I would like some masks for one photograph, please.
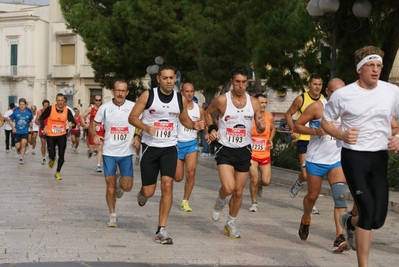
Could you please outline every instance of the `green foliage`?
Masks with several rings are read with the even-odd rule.
[[[161,54],[167,63],[171,63],[182,73],[183,81],[193,82],[198,90],[202,90],[208,102],[229,79],[229,72],[232,67],[238,65],[249,66],[253,61],[257,77],[267,78],[269,86],[284,91],[286,87],[302,90],[303,82],[297,72],[299,68],[315,68],[318,43],[312,21],[306,13],[303,0],[287,1],[275,1],[253,0],[244,1],[230,0],[184,0],[180,1],[162,0],[125,0],[115,1],[83,0],[60,0],[62,11],[69,27],[81,35],[88,51],[87,56],[92,63],[96,80],[106,87],[114,77],[122,77],[131,81],[144,76],[147,66],[154,64],[152,59]],[[273,70],[265,70],[266,65],[271,66]],[[137,90],[132,85],[131,90]]]
[[[272,159],[272,165],[278,167],[294,170],[300,171],[299,157],[297,152],[296,143],[292,142],[287,143],[285,137],[285,133],[277,132],[273,140]]]
[[[394,190],[399,190],[399,177],[398,173],[399,167],[399,154],[398,154],[394,152],[389,152],[388,171],[388,179],[389,187],[396,189]]]

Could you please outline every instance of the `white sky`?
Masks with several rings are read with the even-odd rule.
[[[0,0],[0,2],[18,3],[30,4],[47,5],[48,5],[50,0]]]

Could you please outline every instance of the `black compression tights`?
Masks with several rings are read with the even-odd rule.
[[[58,155],[57,172],[60,172],[63,164],[64,162],[64,158],[66,147],[67,138],[65,134],[61,136],[47,136],[47,144],[49,156],[50,159],[54,160],[56,155],[55,154],[55,148],[57,144],[58,150]]]

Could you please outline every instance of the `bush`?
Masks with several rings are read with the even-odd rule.
[[[389,152],[388,169],[388,181],[389,187],[394,188],[394,190],[399,190],[399,176],[398,172],[399,168],[399,154],[393,152]]]
[[[276,136],[274,145],[274,149],[272,151],[272,165],[278,167],[299,171],[300,171],[299,160],[298,156],[295,142],[288,143],[283,143],[281,140],[281,136]],[[399,190],[399,153],[389,152],[388,169],[387,173],[388,177],[388,181],[389,187],[395,190]]]

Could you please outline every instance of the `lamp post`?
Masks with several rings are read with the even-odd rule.
[[[358,26],[350,28],[343,26],[343,22],[340,17],[339,14],[340,0],[310,0],[307,6],[307,11],[314,19],[318,20],[324,16],[328,24],[332,30],[331,45],[331,58],[330,75],[330,79],[335,78],[336,62],[336,52],[338,23],[346,30],[349,31],[354,31],[359,30],[361,26],[363,21],[369,17],[372,8],[371,3],[367,0],[356,0],[352,7],[352,11],[354,15],[357,19]]]
[[[150,85],[149,83],[150,88],[152,88],[156,87],[156,82],[155,78],[156,74],[158,74],[159,65],[161,65],[164,63],[164,59],[160,56],[157,56],[155,59],[155,64],[153,65],[148,66],[146,70],[147,74],[149,75],[151,80],[150,81]]]

